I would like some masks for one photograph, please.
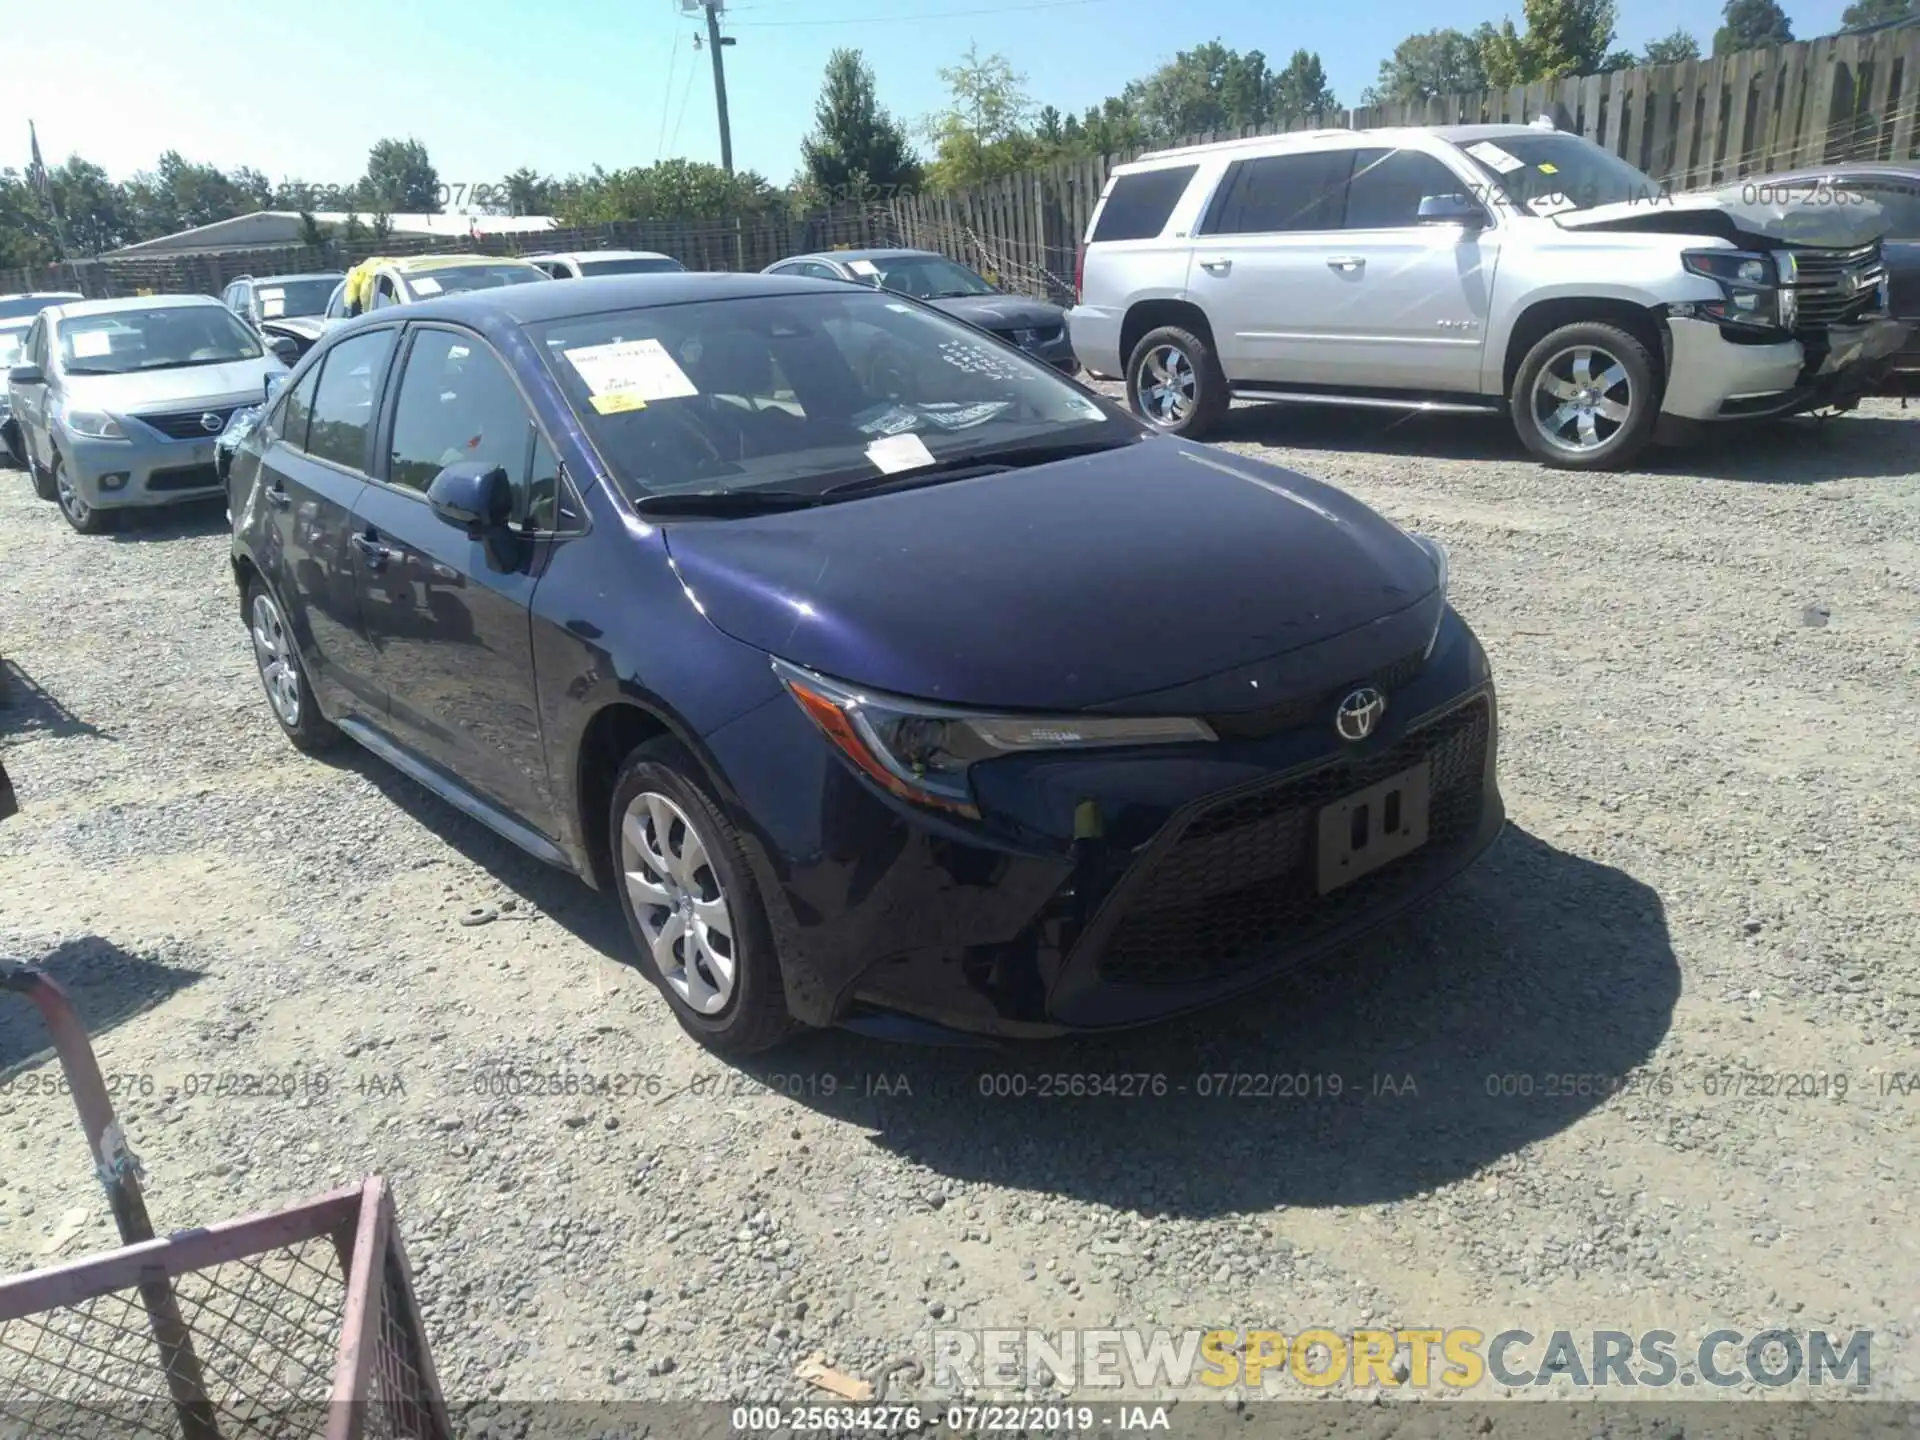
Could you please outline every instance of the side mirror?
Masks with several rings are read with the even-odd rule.
[[[1427,195],[1419,203],[1417,217],[1420,224],[1456,224],[1476,228],[1485,228],[1491,220],[1484,206],[1470,196],[1461,194]]]
[[[32,364],[23,364],[11,367],[8,373],[8,379],[11,384],[23,386],[42,385],[46,382],[42,367]]]
[[[270,403],[285,387],[289,377],[286,373],[276,373],[265,376],[264,389],[265,400]]]
[[[514,498],[511,482],[503,466],[483,467],[479,462],[458,462],[442,469],[429,486],[427,500],[434,513],[445,522],[465,531],[471,540],[484,540],[504,530],[510,521]]]
[[[296,341],[290,337],[282,335],[271,338],[268,342],[268,349],[284,364],[290,367],[297,362],[299,355],[299,347]]]

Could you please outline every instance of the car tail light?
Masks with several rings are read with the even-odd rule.
[[[1083,298],[1084,276],[1084,269],[1087,247],[1083,244],[1077,248],[1074,277],[1074,295],[1076,305],[1080,304]]]

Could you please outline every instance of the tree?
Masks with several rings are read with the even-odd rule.
[[[75,155],[49,172],[49,186],[55,211],[59,216],[65,241],[75,253],[97,255],[142,238],[134,228],[121,187],[111,182],[102,168]]]
[[[175,150],[163,152],[153,172],[139,172],[122,187],[132,226],[145,239],[209,224],[262,207],[249,193],[214,166],[189,162]]]
[[[1040,148],[1023,127],[1031,109],[1023,75],[1016,73],[1003,55],[980,56],[976,45],[971,44],[961,64],[937,72],[949,91],[949,107],[928,119],[925,128],[937,151],[928,178],[939,188],[970,185],[1023,169],[1037,160]]]
[[[1701,51],[1698,41],[1683,28],[1678,28],[1668,35],[1650,42],[1645,48],[1640,62],[1650,66],[1673,64],[1700,59]]]
[[[358,208],[391,213],[438,213],[441,208],[440,186],[437,173],[430,161],[426,148],[417,140],[402,141],[389,138],[377,142],[370,150],[365,174],[358,186]]]
[[[1855,0],[1841,13],[1842,33],[1913,19],[1920,19],[1920,0]]]
[[[763,176],[748,170],[730,176],[715,165],[675,158],[650,166],[610,172],[597,167],[590,175],[576,175],[554,184],[553,213],[563,226],[578,227],[641,219],[707,219],[767,213],[773,209],[777,195]]]
[[[551,179],[541,176],[529,168],[522,167],[505,176],[498,187],[504,194],[507,213],[514,216],[546,214],[551,205],[555,184]]]
[[[1272,119],[1281,124],[1304,118],[1329,115],[1340,107],[1327,82],[1323,65],[1317,53],[1297,48],[1286,67],[1273,80]]]
[[[923,172],[905,128],[877,103],[875,75],[858,49],[836,48],[828,59],[815,112],[815,129],[800,143],[808,181],[828,199],[864,197],[874,188],[884,192],[917,189]]]
[[[1178,54],[1145,78],[1128,85],[1121,98],[1144,113],[1148,128],[1157,139],[1172,140],[1208,132],[1254,128],[1271,123],[1275,118],[1274,107],[1276,79],[1261,51],[1237,52],[1215,40]]]
[[[1712,52],[1716,56],[1791,43],[1794,39],[1789,18],[1776,0],[1726,0],[1723,12],[1725,22],[1715,33]]]
[[[1481,36],[1481,59],[1491,86],[1506,87],[1603,71],[1614,36],[1616,15],[1614,0],[1522,0],[1526,33],[1517,32],[1511,19],[1503,19],[1498,27],[1484,27]]]
[[[316,249],[323,248],[327,241],[326,233],[313,212],[304,209],[298,212],[301,228],[301,244],[306,247]]]
[[[1489,86],[1482,58],[1480,37],[1455,29],[1438,29],[1402,39],[1390,58],[1383,61],[1368,103],[1414,103],[1435,97],[1484,91]]]

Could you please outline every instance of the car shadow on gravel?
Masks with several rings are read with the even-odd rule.
[[[132,952],[100,936],[92,935],[60,943],[45,952],[0,946],[0,965],[29,966],[45,971],[62,986],[97,1049],[102,1036],[115,1027],[154,1008],[202,978],[201,971]],[[51,1057],[51,1039],[35,1005],[24,996],[0,990],[0,1081],[21,1069]]]
[[[117,515],[115,524],[106,537],[118,543],[170,541],[211,537],[230,531],[224,500],[217,498],[148,510],[128,510]]]
[[[1711,432],[1693,443],[1649,450],[1642,456],[1643,471],[1661,476],[1735,480],[1749,483],[1806,485],[1850,479],[1905,476],[1920,468],[1915,446],[1920,429],[1907,419],[1873,415],[1850,415],[1825,421],[1809,416]],[[1355,454],[1396,455],[1443,460],[1531,462],[1505,417],[1425,414],[1279,404],[1236,406],[1207,437],[1209,442]]]
[[[630,968],[634,966],[634,954],[621,912],[613,897],[595,891],[572,874],[536,860],[358,745],[345,743],[315,758],[361,777],[380,791],[383,797],[460,854],[482,868],[523,903],[540,912],[604,956]]]
[[[1251,999],[1157,1028],[991,1050],[914,1049],[836,1031],[810,1034],[741,1068],[806,1106],[873,1131],[872,1142],[954,1180],[1050,1193],[1143,1213],[1196,1216],[1395,1201],[1470,1176],[1488,1164],[1572,1125],[1633,1077],[1666,1035],[1681,984],[1659,896],[1622,871],[1565,852],[1512,826],[1493,849],[1430,907]],[[1109,1093],[1074,1097],[1074,1075]]]
[[[113,736],[79,717],[40,685],[14,661],[0,658],[0,735],[46,734],[54,738],[86,737],[112,740]]]

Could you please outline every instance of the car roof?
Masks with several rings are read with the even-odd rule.
[[[51,315],[57,320],[174,308],[212,307],[225,311],[225,306],[215,297],[201,295],[170,294],[166,295],[120,297],[82,301],[50,308]]]
[[[782,264],[797,260],[809,260],[843,264],[857,260],[877,261],[881,260],[931,256],[945,258],[935,251],[905,247],[875,247],[871,248],[811,252],[787,257],[773,263]]]
[[[344,279],[344,272],[312,272],[314,273],[284,274],[256,277],[240,277],[257,286],[290,283],[300,281],[340,281]]]
[[[1433,138],[1461,146],[1491,140],[1564,133],[1580,139],[1574,132],[1550,131],[1530,125],[1512,123],[1441,126],[1404,126],[1354,130],[1329,128],[1245,137],[1152,151],[1113,169],[1113,173],[1127,173],[1140,169],[1158,168],[1163,162],[1225,152],[1283,150],[1296,143],[1347,140],[1357,146],[1401,146],[1414,139]]]
[[[530,260],[517,256],[499,256],[476,253],[453,253],[380,258],[371,263],[374,269],[390,269],[398,273],[405,274],[457,267],[516,266],[533,268]]]
[[[1886,178],[1920,182],[1920,165],[1893,162],[1841,162],[1820,166],[1811,166],[1759,176],[1746,183],[1761,184],[1770,181],[1787,181],[1835,176]]]
[[[0,294],[0,301],[45,299],[50,300],[76,300],[84,298],[79,292],[39,292],[29,291],[9,294]]]
[[[563,284],[512,285],[436,297],[355,317],[351,329],[384,316],[411,322],[446,319],[482,328],[503,318],[515,326],[589,315],[694,302],[819,293],[844,295],[848,289],[843,282],[784,276],[722,272],[664,272],[649,274],[591,277]]]
[[[576,261],[614,259],[672,259],[676,258],[662,252],[618,249],[598,249],[582,251],[549,252],[519,257],[532,262],[547,260],[572,260]]]

